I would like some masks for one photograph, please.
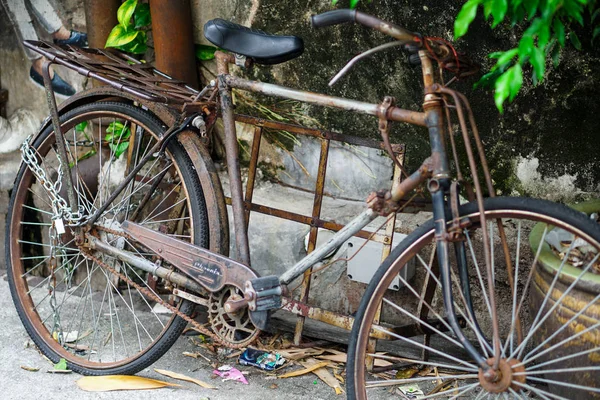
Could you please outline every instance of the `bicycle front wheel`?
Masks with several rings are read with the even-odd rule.
[[[368,286],[357,313],[349,346],[347,385],[349,399],[388,398],[391,394],[423,392],[423,398],[505,399],[509,398],[574,399],[600,398],[600,368],[596,362],[600,357],[600,280],[596,274],[599,270],[600,226],[582,214],[564,206],[540,200],[520,198],[491,198],[484,202],[491,247],[493,294],[497,308],[492,310],[484,256],[480,219],[476,203],[460,207],[461,220],[467,225],[462,231],[462,240],[450,244],[449,257],[454,313],[465,335],[490,365],[494,365],[493,318],[499,319],[500,351],[496,380],[487,381],[476,362],[470,358],[450,327],[443,302],[438,268],[433,220],[424,224],[405,239],[383,263]],[[398,272],[413,262],[418,272],[411,281],[404,280]],[[398,293],[387,290],[392,280],[399,277],[403,286]],[[467,267],[462,275],[458,263],[463,258]]]
[[[44,186],[43,179],[53,183],[60,179],[59,168],[60,161],[53,129],[51,125],[31,144],[44,175],[41,180],[23,163],[16,178],[9,207],[6,241],[8,276],[12,296],[18,313],[29,335],[44,354],[54,362],[65,359],[70,369],[83,374],[129,374],[136,373],[154,362],[170,348],[187,323],[156,301],[158,297],[173,304],[185,315],[192,314],[194,304],[171,296],[173,285],[115,258],[97,252],[92,255],[112,268],[116,274],[83,254],[82,249],[75,241],[77,228],[66,227],[66,232],[55,239],[50,238],[55,197]],[[93,215],[103,204],[164,133],[166,128],[156,117],[138,107],[116,102],[97,102],[73,109],[60,118],[61,129],[66,140],[68,159],[61,161],[68,164],[78,205],[86,216]],[[208,219],[203,193],[189,158],[177,140],[172,140],[164,155],[153,155],[121,193],[102,214],[89,233],[118,248],[155,262],[152,254],[126,236],[119,233],[122,221],[131,221],[180,239],[206,247],[208,243]],[[58,192],[62,198],[68,199],[65,183]]]

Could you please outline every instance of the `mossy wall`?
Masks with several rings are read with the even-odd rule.
[[[527,77],[521,93],[513,104],[506,107],[504,115],[500,115],[494,105],[491,91],[472,88],[476,78],[459,82],[453,87],[465,93],[470,100],[484,141],[497,188],[506,193],[529,191],[514,176],[519,156],[539,159],[539,172],[542,176],[557,177],[566,174],[576,176],[575,183],[579,191],[598,193],[600,181],[600,119],[600,103],[597,92],[600,87],[600,48],[590,43],[591,33],[586,30],[578,30],[584,49],[580,52],[570,47],[563,51],[558,68],[550,68],[542,85],[533,88]],[[422,84],[419,70],[409,66],[401,50],[388,50],[360,63],[332,89],[326,84],[348,60],[360,52],[388,41],[383,35],[358,25],[344,25],[316,30],[310,27],[309,15],[331,10],[330,0],[294,1],[268,0],[203,0],[193,3],[197,42],[202,40],[202,26],[206,20],[219,17],[277,34],[291,34],[301,36],[305,43],[305,53],[299,58],[274,67],[257,67],[250,74],[257,79],[303,89],[377,103],[386,95],[395,96],[399,106],[419,111],[422,100]],[[452,40],[453,22],[462,2],[437,0],[423,1],[393,0],[374,0],[361,4],[361,10],[423,34]],[[506,25],[493,29],[479,16],[464,39],[455,43],[459,50],[464,51],[486,71],[492,65],[485,55],[491,52],[516,46],[520,30]],[[323,122],[324,127],[362,136],[378,138],[377,122],[374,118],[358,116],[329,109],[310,107],[306,112]],[[408,144],[408,165],[414,168],[429,154],[427,133],[424,129],[397,123],[393,131],[394,140]]]

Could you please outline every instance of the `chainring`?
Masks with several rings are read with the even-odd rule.
[[[208,302],[208,312],[209,320],[212,330],[221,340],[232,347],[240,347],[250,345],[258,336],[260,332],[251,321],[248,308],[243,308],[235,312],[227,313],[224,308],[225,303],[229,300],[238,300],[243,298],[242,291],[233,286],[228,285],[217,292],[211,293]]]

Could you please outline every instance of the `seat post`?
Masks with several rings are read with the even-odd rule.
[[[233,105],[231,88],[226,83],[226,76],[229,75],[229,64],[235,62],[234,55],[216,51],[215,56],[217,61],[218,81],[218,85],[221,104],[222,121],[224,126],[225,138],[224,142],[226,151],[227,168],[230,182],[230,186],[235,234],[236,252],[236,259],[250,267],[250,257],[246,223],[238,149],[238,145],[233,110]]]

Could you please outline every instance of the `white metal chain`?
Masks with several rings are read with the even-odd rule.
[[[83,211],[83,207],[81,207],[75,213],[69,206],[66,200],[59,193],[62,187],[63,174],[62,171],[62,165],[63,161],[57,151],[56,154],[59,164],[57,169],[58,173],[55,183],[47,176],[45,170],[40,166],[36,152],[30,144],[31,136],[21,145],[21,157],[23,161],[28,167],[45,190],[50,198],[53,214],[52,220],[65,219],[68,225],[76,225],[84,218]]]

